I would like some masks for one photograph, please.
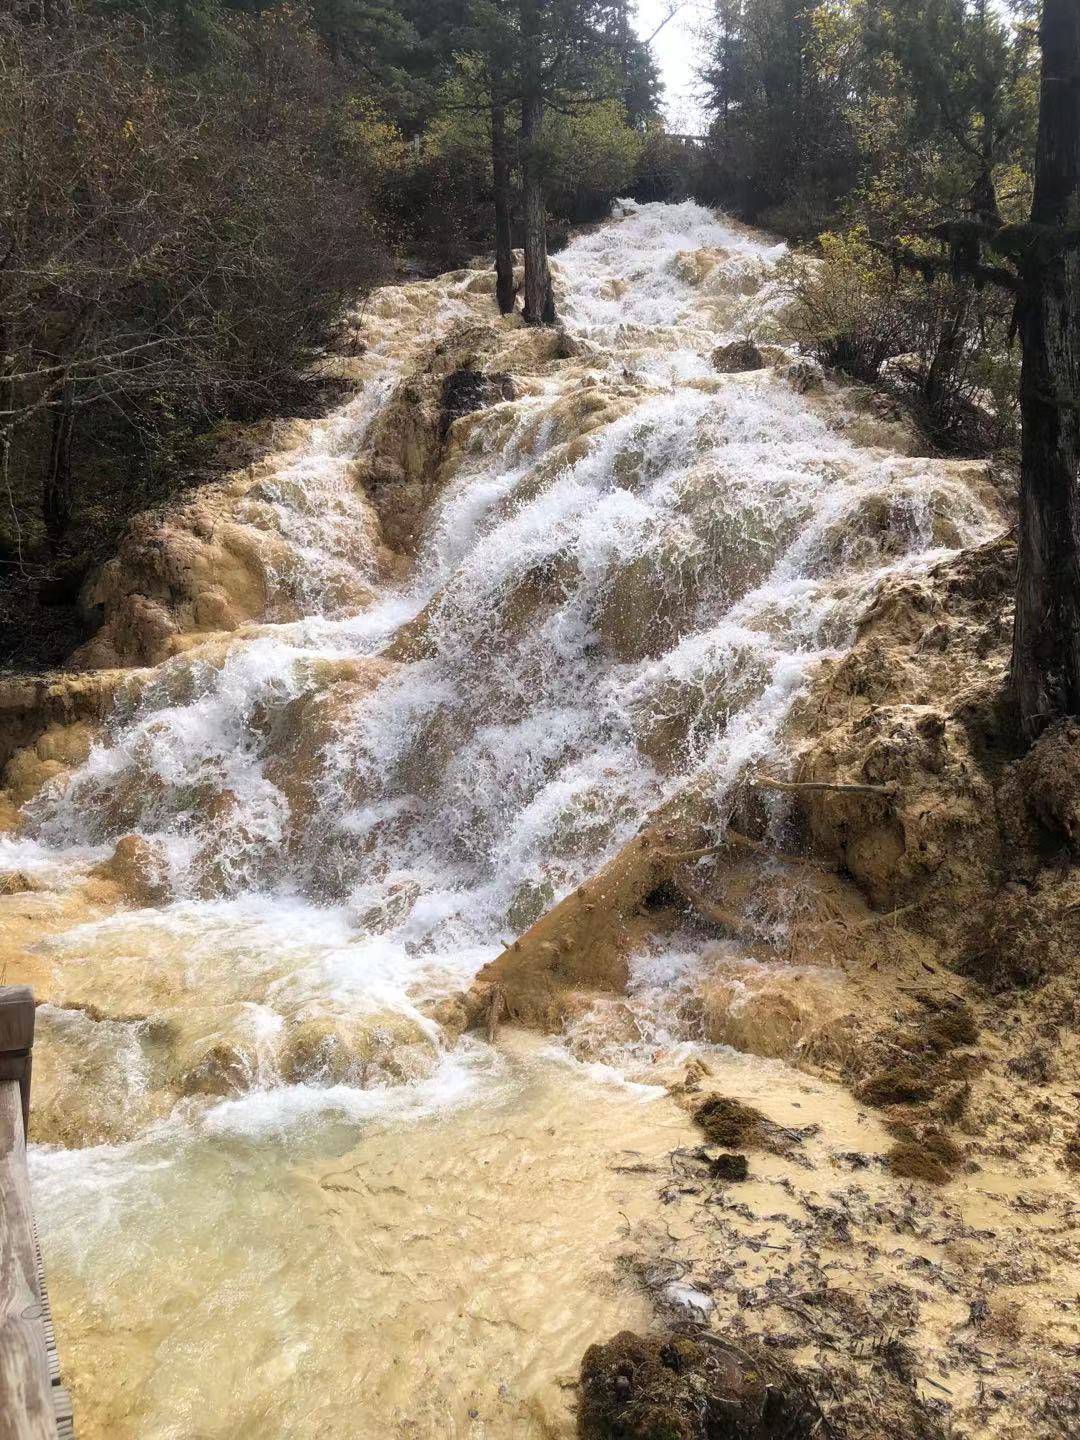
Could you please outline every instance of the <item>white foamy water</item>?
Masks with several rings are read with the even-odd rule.
[[[49,880],[97,862],[133,832],[152,848],[169,901],[55,932],[42,951],[63,978],[59,1008],[41,1017],[58,1073],[101,1054],[104,1118],[90,1136],[115,1142],[40,1156],[35,1170],[55,1254],[91,1288],[93,1234],[109,1235],[142,1205],[166,1205],[168,1167],[242,1187],[247,1173],[257,1176],[256,1212],[277,1215],[265,1189],[297,1144],[331,1156],[372,1125],[384,1150],[395,1126],[444,1126],[484,1132],[474,1112],[507,1103],[507,1076],[486,1045],[458,1034],[438,1004],[466,988],[479,968],[632,835],[652,808],[696,775],[721,798],[750,765],[778,754],[784,718],[823,658],[841,653],[883,576],[923,569],[951,550],[989,538],[999,519],[952,468],[857,442],[843,395],[800,395],[781,366],[719,377],[709,361],[714,346],[746,335],[783,344],[782,296],[771,273],[784,249],[694,206],[623,203],[612,222],[577,240],[555,260],[561,313],[581,352],[522,379],[517,396],[478,418],[432,507],[410,579],[381,586],[365,545],[372,518],[350,476],[410,354],[398,335],[408,311],[419,347],[462,319],[491,316],[469,273],[375,297],[365,332],[372,378],[361,394],[312,431],[245,503],[286,542],[280,613],[222,654],[166,662],[71,777],[34,800],[22,839],[0,842],[0,864]],[[637,957],[627,1007],[637,1032],[587,1063],[541,1053],[534,1063],[629,1105],[656,1094],[638,1083],[654,1055],[685,1056],[696,1042],[681,1020],[699,957],[681,952]],[[240,1245],[241,1207],[185,1206],[181,1233],[160,1241],[189,1259],[215,1224]],[[401,625],[422,617],[422,658],[371,670]],[[68,1221],[71,1194],[99,1198],[96,1227],[79,1237]],[[159,1421],[160,1398],[143,1399],[141,1435],[194,1434]],[[243,1428],[207,1434],[292,1434],[244,1413]],[[341,598],[358,584],[373,596],[358,612]]]
[[[417,1017],[417,1002],[461,987],[504,943],[605,859],[660,799],[699,770],[720,790],[772,750],[790,704],[823,656],[837,653],[883,574],[927,565],[956,545],[984,539],[997,524],[971,491],[939,464],[866,449],[850,441],[832,409],[794,391],[780,368],[717,379],[708,362],[712,346],[768,322],[781,335],[772,267],[783,251],[693,205],[623,205],[613,222],[574,242],[556,261],[566,326],[591,342],[585,359],[542,375],[487,433],[482,422],[433,512],[413,580],[356,615],[336,616],[335,583],[360,519],[348,471],[403,361],[392,356],[362,394],[314,430],[262,489],[299,564],[308,619],[263,629],[219,661],[173,660],[66,784],[35,802],[29,838],[13,848],[45,865],[49,845],[92,856],[133,830],[153,844],[176,901],[149,924],[160,935],[219,936],[220,894],[238,903],[223,956],[239,944],[274,955],[271,967],[309,1000]],[[427,605],[427,654],[367,690],[326,692],[325,666],[377,656],[396,628]],[[464,282],[453,278],[429,297],[429,332],[444,330],[463,314]],[[591,414],[601,418],[581,456],[559,459]],[[300,969],[284,962],[294,934],[310,957]],[[289,782],[304,773],[302,806]]]

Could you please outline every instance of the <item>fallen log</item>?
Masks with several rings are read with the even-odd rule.
[[[664,807],[596,873],[544,914],[478,974],[477,984],[485,998],[496,985],[504,993],[504,1016],[523,1023],[555,1025],[573,1008],[575,992],[622,993],[629,979],[629,958],[643,943],[652,925],[645,901],[672,882],[680,853],[702,847],[715,820],[710,800],[698,791],[684,793]]]

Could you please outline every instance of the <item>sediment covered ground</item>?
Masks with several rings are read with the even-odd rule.
[[[493,315],[493,276],[482,267],[379,293],[329,364],[357,393],[325,421],[289,423],[266,459],[138,520],[82,598],[100,628],[63,674],[0,681],[5,727],[0,894],[5,977],[33,982],[40,1000],[33,1171],[63,1357],[84,1436],[435,1436],[571,1435],[581,1352],[620,1329],[694,1328],[769,1347],[804,1373],[823,1421],[838,1435],[1061,1436],[1080,1425],[1076,993],[1080,948],[1080,731],[1060,726],[1019,759],[1001,712],[1012,572],[1010,479],[983,463],[926,458],[914,429],[875,396],[823,374],[787,344],[776,245],[695,207],[629,205],[557,259],[562,331],[533,332]]]

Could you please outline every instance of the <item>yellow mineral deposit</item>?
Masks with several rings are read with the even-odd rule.
[[[671,1307],[734,1314],[738,1295],[786,1273],[862,1297],[913,1279],[918,1293],[896,1316],[926,1373],[935,1347],[954,1346],[937,1378],[964,1436],[981,1360],[1044,1325],[1067,1347],[1077,1327],[1057,1302],[1071,1288],[1048,1138],[1023,1161],[1032,1225],[1025,1229],[996,1168],[947,1167],[942,1191],[887,1170],[882,1155],[916,1135],[952,1156],[1002,1112],[964,1056],[976,1031],[959,978],[938,975],[951,924],[932,898],[921,929],[907,924],[921,885],[944,875],[965,900],[990,890],[981,830],[994,802],[973,758],[979,737],[955,721],[1006,638],[968,555],[992,555],[1008,518],[986,467],[918,457],[913,431],[797,357],[785,332],[779,245],[697,207],[621,203],[612,221],[573,241],[554,263],[563,330],[538,332],[495,314],[485,265],[375,293],[331,367],[354,384],[352,398],[326,419],[282,425],[262,460],[134,523],[82,597],[102,622],[69,675],[0,685],[9,736],[0,806],[4,974],[38,991],[32,1172],[57,1328],[82,1440],[570,1436],[575,1368],[586,1345]],[[740,1204],[703,1181],[693,1109],[714,1092],[759,1107],[775,1144],[752,1154]],[[971,1298],[955,1275],[994,1263],[1013,1246],[1016,1317],[995,1313],[958,1349]],[[757,369],[722,358],[750,335]],[[911,1095],[932,1095],[941,1140]],[[897,1079],[897,1049],[924,1059]]]

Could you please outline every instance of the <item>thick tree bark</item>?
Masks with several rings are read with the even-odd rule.
[[[505,110],[504,105],[493,98],[491,106],[491,126],[495,235],[496,296],[499,309],[502,314],[509,314],[514,310],[515,292],[513,268],[510,198],[510,180],[511,168],[507,145]]]
[[[1055,717],[1080,714],[1080,249],[1075,232],[1080,225],[1080,6],[1076,0],[1045,0],[1042,28],[1043,67],[1032,223],[1017,249],[1021,280],[1019,323],[1023,349],[1021,400],[1023,428],[1019,562],[1011,682],[1022,733],[1030,741]]]
[[[522,101],[522,201],[525,259],[524,294],[524,320],[530,325],[555,324],[556,316],[546,241],[546,212],[539,146],[539,141],[543,112],[543,99],[537,91],[525,95]]]

